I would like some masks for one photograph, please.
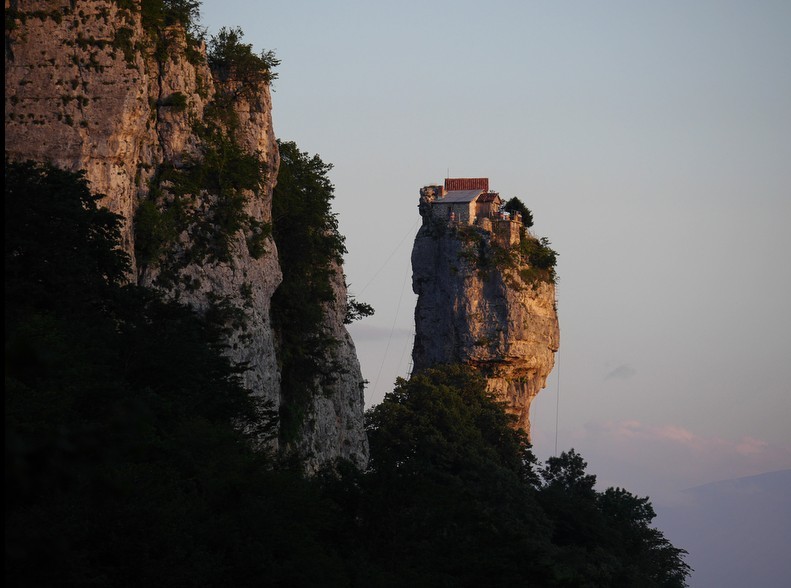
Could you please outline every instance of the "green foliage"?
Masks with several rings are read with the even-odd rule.
[[[199,140],[199,154],[175,164],[164,164],[157,169],[150,183],[149,199],[141,204],[135,218],[136,254],[140,266],[158,266],[157,284],[164,287],[171,287],[181,279],[182,270],[191,264],[227,262],[235,255],[243,237],[249,254],[255,259],[265,255],[272,232],[271,223],[264,223],[247,212],[248,196],[260,190],[267,178],[267,166],[258,152],[247,152],[236,137],[239,124],[234,97],[219,92],[205,108],[202,120],[193,122],[193,132]],[[173,93],[152,106],[186,109],[187,97],[180,93]]]
[[[186,110],[187,106],[187,96],[180,92],[176,92],[171,94],[159,101],[159,106],[167,107],[171,107],[178,111],[182,111]]]
[[[523,432],[512,428],[513,420],[486,391],[485,381],[471,369],[457,365],[431,369],[415,375],[408,381],[398,379],[395,390],[365,416],[371,451],[370,471],[366,480],[363,514],[365,543],[371,548],[371,559],[404,585],[437,586],[524,585],[526,581],[547,579],[546,561],[549,554],[541,539],[549,534],[549,524],[536,503],[534,461]]]
[[[560,457],[549,457],[546,464],[541,470],[541,475],[547,492],[557,492],[566,495],[571,495],[591,499],[596,495],[594,488],[597,476],[585,474],[587,465],[583,458],[572,449],[568,452],[562,453]]]
[[[525,227],[533,227],[533,217],[532,213],[520,199],[516,197],[513,197],[505,203],[504,210],[511,213],[518,212],[521,214],[522,222]]]
[[[173,222],[166,214],[159,210],[153,201],[148,200],[140,203],[136,212],[134,221],[135,231],[135,255],[138,262],[145,266],[157,264],[160,258],[165,251],[165,245],[174,241],[178,234]]]
[[[186,37],[186,58],[193,63],[199,63],[203,58],[197,48],[204,39],[206,32],[199,24],[200,12],[200,0],[142,0],[138,3],[131,0],[115,0],[119,7],[128,14],[139,11],[142,25],[154,47],[154,53],[158,61],[163,62],[168,59],[168,53],[173,41],[171,27],[178,26],[183,30]],[[135,59],[124,50],[125,57],[130,63]],[[130,15],[127,22],[133,22]]]
[[[236,306],[228,297],[219,296],[210,291],[208,296],[209,306],[203,318],[226,337],[232,333],[246,330],[246,316],[243,309]]]
[[[143,27],[148,30],[158,30],[175,24],[179,24],[188,30],[195,26],[200,17],[200,0],[141,0],[140,7]],[[132,10],[137,6],[133,3]]]
[[[120,236],[120,217],[96,206],[100,197],[91,194],[83,173],[75,175],[53,167],[29,162],[11,164],[6,158],[4,167],[6,232],[5,247],[6,294],[18,297],[5,303],[20,303],[56,304],[61,297],[80,296],[88,300],[102,296],[107,287],[120,285],[130,267],[128,256],[116,246]]]
[[[580,455],[572,450],[550,459],[541,471],[544,484],[539,493],[539,499],[545,511],[554,522],[553,542],[560,547],[557,556],[557,576],[565,585],[584,586],[622,586],[683,587],[691,569],[683,560],[686,551],[672,546],[659,530],[649,527],[655,515],[648,498],[639,498],[620,488],[609,488],[601,493],[594,489],[596,477],[585,472],[587,465]]]
[[[595,476],[587,474],[585,462],[574,450],[549,459],[536,476],[533,457],[523,435],[512,428],[513,421],[487,393],[484,381],[474,372],[462,366],[444,366],[413,375],[411,381],[399,380],[394,391],[366,415],[371,453],[370,470],[361,481],[360,516],[368,557],[381,576],[398,578],[394,585],[442,586],[516,585],[565,586],[684,586],[690,569],[683,561],[684,551],[673,547],[650,523],[654,516],[650,503],[621,489],[595,490]]]
[[[157,265],[163,261],[162,253],[172,250],[179,235],[186,231],[190,240],[179,256],[169,255],[167,262],[170,266],[163,277],[171,276],[177,269],[191,263],[228,262],[233,252],[235,238],[240,231],[244,232],[249,253],[256,259],[265,253],[265,244],[271,234],[271,227],[246,212],[247,192],[260,190],[267,177],[267,166],[258,153],[247,153],[235,139],[232,133],[210,119],[194,128],[201,141],[201,157],[186,161],[180,168],[162,166],[152,180],[152,200],[141,203],[135,219],[136,239],[136,254],[142,265]]]
[[[135,63],[136,57],[139,49],[132,41],[134,32],[131,28],[125,27],[121,27],[116,30],[112,43],[113,48],[121,50],[124,56],[125,61],[130,65]]]
[[[97,207],[83,176],[40,165],[5,163],[6,279],[5,283],[6,583],[11,585],[338,586],[683,586],[689,570],[680,551],[649,525],[655,514],[648,501],[617,488],[598,493],[582,459],[574,451],[549,460],[539,475],[524,435],[487,391],[481,375],[463,366],[443,366],[403,380],[365,417],[371,451],[370,468],[364,473],[341,461],[311,480],[250,446],[273,434],[275,415],[240,386],[239,371],[224,358],[221,328],[233,319],[223,315],[208,321],[144,288],[122,285],[129,261],[118,248],[119,218]],[[295,152],[297,172],[328,170],[318,159]],[[324,263],[340,254],[338,237],[325,243]],[[326,189],[320,201],[330,198],[331,186],[321,174],[313,180]],[[234,312],[215,299],[216,313]],[[317,251],[304,250],[315,262]]]
[[[539,281],[556,283],[557,279],[555,268],[557,261],[557,252],[551,248],[548,238],[537,239],[528,233],[523,226],[520,231],[520,244],[509,247],[502,246],[494,240],[489,232],[472,225],[462,225],[454,229],[455,236],[464,244],[458,257],[471,267],[476,268],[480,278],[487,279],[495,270],[501,273],[510,287],[521,288],[524,284],[531,285]],[[519,210],[532,225],[532,215],[517,198],[509,200],[512,210]],[[509,270],[517,272],[521,280],[521,284],[508,274]]]
[[[202,215],[195,219],[193,253],[197,259],[209,258],[227,262],[230,257],[233,236],[240,230],[251,231],[258,227],[254,218],[245,212],[246,197],[245,191],[258,191],[266,178],[267,167],[258,154],[246,153],[233,136],[223,131],[220,126],[210,123],[199,129],[198,135],[202,138],[202,159],[180,174],[180,188],[192,194],[205,190],[213,197],[208,215]]]
[[[526,234],[523,233],[519,248],[522,255],[527,261],[530,266],[530,278],[526,280],[524,275],[523,280],[528,281],[536,279],[542,279],[556,284],[557,276],[555,270],[557,259],[557,252],[550,247],[551,244],[547,238],[543,237],[538,240]]]
[[[272,224],[259,221],[252,217],[248,216],[247,221],[248,235],[247,233],[246,241],[249,253],[255,259],[259,259],[267,253],[266,244],[272,235]]]
[[[336,343],[323,330],[325,305],[334,301],[331,281],[345,252],[344,237],[339,233],[336,215],[330,210],[335,188],[327,176],[333,165],[323,163],[319,156],[300,151],[294,142],[278,142],[281,161],[272,203],[273,233],[284,279],[272,299],[273,319],[279,342],[279,362],[281,366],[281,392],[284,402],[281,409],[281,435],[284,440],[293,440],[297,434],[310,399],[332,380],[333,374],[327,370],[327,350]]]
[[[6,582],[12,585],[224,585],[251,585],[266,577],[277,583],[294,581],[316,585],[325,576],[331,581],[338,576],[337,556],[317,542],[326,525],[322,498],[298,474],[273,472],[267,455],[251,451],[249,441],[271,435],[272,416],[239,384],[239,373],[222,354],[219,331],[178,304],[163,301],[155,292],[122,284],[128,260],[118,249],[119,217],[97,208],[83,177],[40,165],[5,163],[6,280],[5,284]],[[287,553],[278,553],[283,537],[289,546]]]
[[[557,257],[557,252],[551,249],[549,240],[545,237],[543,237],[538,241],[526,239],[522,250],[527,256],[530,264],[540,269],[550,270],[556,265]]]
[[[262,51],[260,55],[254,53],[251,44],[242,43],[243,33],[240,28],[230,28],[223,27],[216,36],[210,38],[207,48],[207,60],[215,76],[224,83],[233,82],[239,87],[234,92],[235,96],[245,92],[255,92],[258,86],[263,83],[268,84],[278,76],[273,70],[280,62],[272,51]]]
[[[223,354],[222,329],[233,322],[234,309],[216,298],[208,321],[144,288],[123,285],[129,261],[119,248],[120,218],[98,207],[82,175],[30,163],[5,163],[5,408],[6,582],[11,585],[338,586],[608,586],[683,587],[690,572],[684,554],[650,525],[655,515],[649,501],[616,487],[599,492],[583,458],[571,450],[537,467],[525,436],[486,390],[486,383],[476,371],[459,365],[437,367],[397,381],[395,389],[365,415],[372,460],[364,473],[341,461],[311,480],[250,446],[273,435],[277,416],[240,386],[241,366],[231,366]],[[295,274],[310,294],[332,292],[325,282],[344,246],[330,209],[329,165],[284,144],[286,193],[279,196],[280,223],[302,235],[278,243],[304,247],[283,267],[290,280],[287,293],[297,294]],[[304,228],[288,224],[312,205],[323,209]],[[285,309],[282,300],[273,308],[281,339],[290,325],[277,315]],[[290,361],[321,348],[295,349],[291,340]],[[321,332],[298,331],[319,345]],[[310,305],[310,295],[296,302]]]
[[[502,406],[486,390],[486,382],[478,372],[461,365],[449,365],[416,373],[410,380],[398,379],[394,391],[387,394],[383,402],[367,413],[366,420],[372,456],[370,466],[373,471],[398,469],[397,475],[411,476],[417,471],[428,471],[446,467],[460,471],[491,461],[515,474],[519,480],[533,480],[532,465],[533,459],[523,432],[512,427],[516,418],[506,414]]]
[[[364,302],[357,301],[353,296],[349,296],[347,302],[347,310],[344,319],[344,324],[350,324],[353,322],[373,315],[375,311],[372,306]]]

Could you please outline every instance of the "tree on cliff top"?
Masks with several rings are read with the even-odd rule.
[[[260,55],[253,52],[252,45],[242,42],[243,33],[240,27],[232,28],[223,27],[216,36],[210,38],[207,49],[207,60],[214,73],[223,82],[233,81],[239,83],[242,89],[246,87],[255,87],[262,83],[269,83],[278,77],[274,69],[280,62],[272,51],[262,51]]]
[[[505,203],[504,210],[511,213],[518,212],[521,214],[523,225],[528,228],[533,226],[533,218],[532,213],[520,199],[516,197],[513,197]]]
[[[188,31],[196,27],[200,16],[200,8],[201,2],[197,0],[142,0],[140,6],[143,25],[146,28],[154,28],[158,29],[179,23]]]

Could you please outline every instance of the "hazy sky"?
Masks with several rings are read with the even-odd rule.
[[[411,292],[409,258],[418,220],[418,188],[450,176],[486,176],[503,197],[519,196],[534,213],[536,234],[549,237],[558,254],[561,343],[555,372],[533,407],[534,442],[539,457],[553,454],[556,430],[559,449],[578,448],[605,484],[618,484],[651,497],[716,480],[791,467],[791,166],[791,2],[759,0],[468,2],[277,1],[204,1],[202,22],[215,34],[221,25],[241,26],[256,50],[273,49],[282,61],[273,94],[275,134],[335,165],[336,207],[349,250],[345,265],[351,292],[376,307],[376,316],[352,327],[368,388],[367,403],[376,403],[409,368],[415,297]]]

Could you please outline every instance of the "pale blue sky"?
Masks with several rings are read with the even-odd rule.
[[[336,207],[349,249],[345,267],[352,292],[375,307],[378,314],[352,328],[368,386],[367,402],[376,403],[408,369],[414,301],[408,282],[412,234],[416,228],[418,188],[446,176],[485,176],[504,197],[519,196],[534,212],[536,233],[548,237],[559,254],[559,309],[561,322],[559,448],[577,447],[605,481],[650,494],[791,466],[791,207],[791,1],[636,1],[450,2],[293,1],[265,3],[226,0],[203,2],[203,22],[213,34],[223,25],[242,27],[256,50],[273,49],[282,61],[273,94],[275,134],[335,165]],[[554,451],[557,368],[535,405],[534,422],[536,452],[544,457]]]

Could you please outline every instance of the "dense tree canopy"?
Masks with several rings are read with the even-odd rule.
[[[366,543],[375,546],[374,555],[390,573],[409,578],[409,586],[460,586],[509,585],[527,579],[548,579],[547,561],[549,544],[541,539],[549,534],[550,525],[535,501],[534,490],[537,479],[533,470],[533,457],[522,432],[510,426],[513,419],[486,393],[484,380],[476,373],[459,365],[417,373],[409,381],[399,380],[394,391],[368,413],[367,425],[372,454],[365,505],[369,527]]]
[[[538,469],[523,435],[512,427],[512,420],[486,391],[483,379],[468,368],[456,365],[427,370],[397,383],[395,390],[367,415],[372,458],[364,501],[370,526],[367,542],[388,572],[410,578],[409,585],[438,586],[524,585],[557,586],[683,586],[689,570],[682,558],[684,551],[674,548],[659,531],[649,526],[654,515],[647,498],[638,498],[621,489],[595,490],[596,476],[587,474],[585,461],[573,450],[550,459]]]
[[[19,304],[55,306],[61,303],[80,298],[84,302],[103,295],[108,288],[120,284],[129,268],[129,258],[116,248],[120,235],[119,217],[96,207],[97,197],[91,194],[83,174],[71,174],[52,167],[41,168],[30,162],[11,165],[5,163],[5,239],[6,317],[9,308]]]
[[[187,586],[258,585],[261,579],[313,586],[340,576],[340,558],[319,540],[332,518],[320,494],[296,472],[272,470],[272,458],[252,451],[249,436],[264,437],[273,422],[240,384],[237,369],[223,356],[218,330],[185,308],[142,288],[121,285],[128,258],[118,249],[119,217],[97,207],[83,177],[42,165],[5,163],[5,267],[6,582],[13,586],[75,585],[152,586],[167,584]]]

